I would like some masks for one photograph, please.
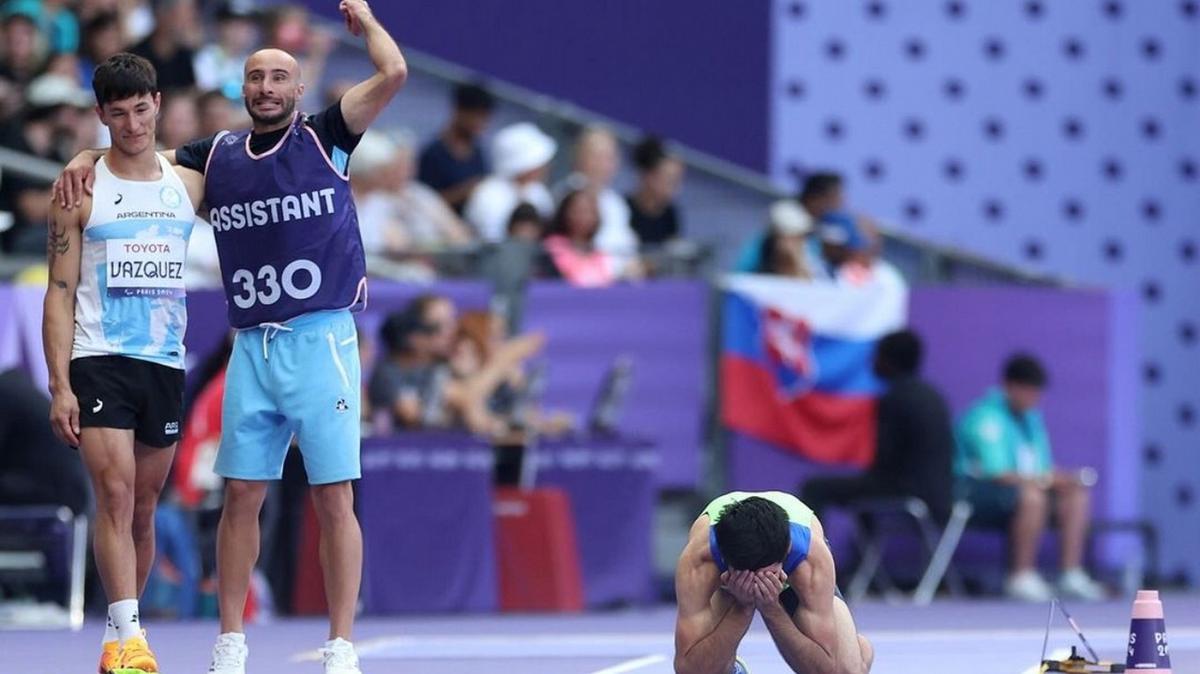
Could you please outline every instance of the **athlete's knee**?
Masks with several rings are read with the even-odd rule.
[[[138,499],[134,507],[132,522],[132,537],[136,543],[142,543],[153,538],[154,532],[154,522],[157,500],[157,494],[155,499],[148,502]]]
[[[111,472],[99,477],[95,482],[97,501],[97,510],[100,515],[119,525],[129,526],[133,516],[135,500],[133,483],[121,476]]]
[[[225,514],[233,516],[251,516],[257,518],[265,498],[268,486],[266,482],[230,479],[225,482]]]
[[[322,485],[314,485],[311,490],[315,510],[319,520],[322,524],[343,521],[348,518],[354,518],[354,499],[351,483],[347,481],[338,483]]]

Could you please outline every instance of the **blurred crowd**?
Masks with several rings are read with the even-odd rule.
[[[421,139],[401,127],[369,132],[354,152],[350,168],[371,273],[403,279],[429,279],[452,271],[447,259],[473,255],[465,272],[562,279],[576,285],[594,287],[670,273],[672,255],[695,256],[697,247],[688,241],[680,200],[685,164],[664,140],[651,135],[624,149],[611,128],[585,126],[566,147],[531,121],[491,129],[497,101],[484,85],[469,82],[453,89],[448,118],[433,138]],[[309,90],[322,92],[306,107],[335,103],[350,83],[324,77],[335,35],[311,21],[304,8],[283,4],[260,10],[251,0],[232,0],[211,6],[192,0],[5,0],[0,6],[0,113],[11,121],[0,135],[0,146],[60,166],[82,149],[107,146],[106,130],[92,113],[91,74],[95,64],[124,49],[145,57],[155,65],[163,95],[157,141],[164,150],[249,123],[241,99],[242,64],[249,53],[264,46],[277,46],[299,56]],[[805,278],[864,278],[878,257],[881,242],[873,220],[847,210],[839,175],[814,172],[796,197],[778,202],[769,211],[764,232],[753,237],[736,261],[736,270]],[[0,255],[35,257],[43,254],[50,185],[46,179],[0,168]],[[189,288],[212,287],[221,283],[211,229],[200,220],[189,250]],[[622,166],[629,164],[637,177],[619,186]]]

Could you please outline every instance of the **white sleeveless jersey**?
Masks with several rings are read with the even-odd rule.
[[[163,175],[157,181],[132,181],[115,176],[102,158],[96,165],[91,214],[82,232],[81,271],[76,297],[75,330],[72,358],[109,355],[127,356],[182,369],[185,361],[183,338],[186,328],[184,269],[188,241],[196,214],[181,179],[163,157],[157,154]]]

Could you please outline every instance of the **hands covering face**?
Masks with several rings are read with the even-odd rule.
[[[725,590],[742,606],[753,606],[758,609],[778,603],[778,597],[786,585],[787,576],[778,564],[754,571],[742,570],[730,570],[723,573],[721,579]]]

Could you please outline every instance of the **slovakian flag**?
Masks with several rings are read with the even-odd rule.
[[[877,263],[867,278],[803,281],[771,276],[740,274],[726,276],[723,282],[723,344],[721,360],[722,418],[726,428],[772,443],[814,461],[867,466],[873,458],[875,442],[875,400],[882,387],[871,369],[877,339],[904,326],[907,312],[907,286],[893,267]]]

